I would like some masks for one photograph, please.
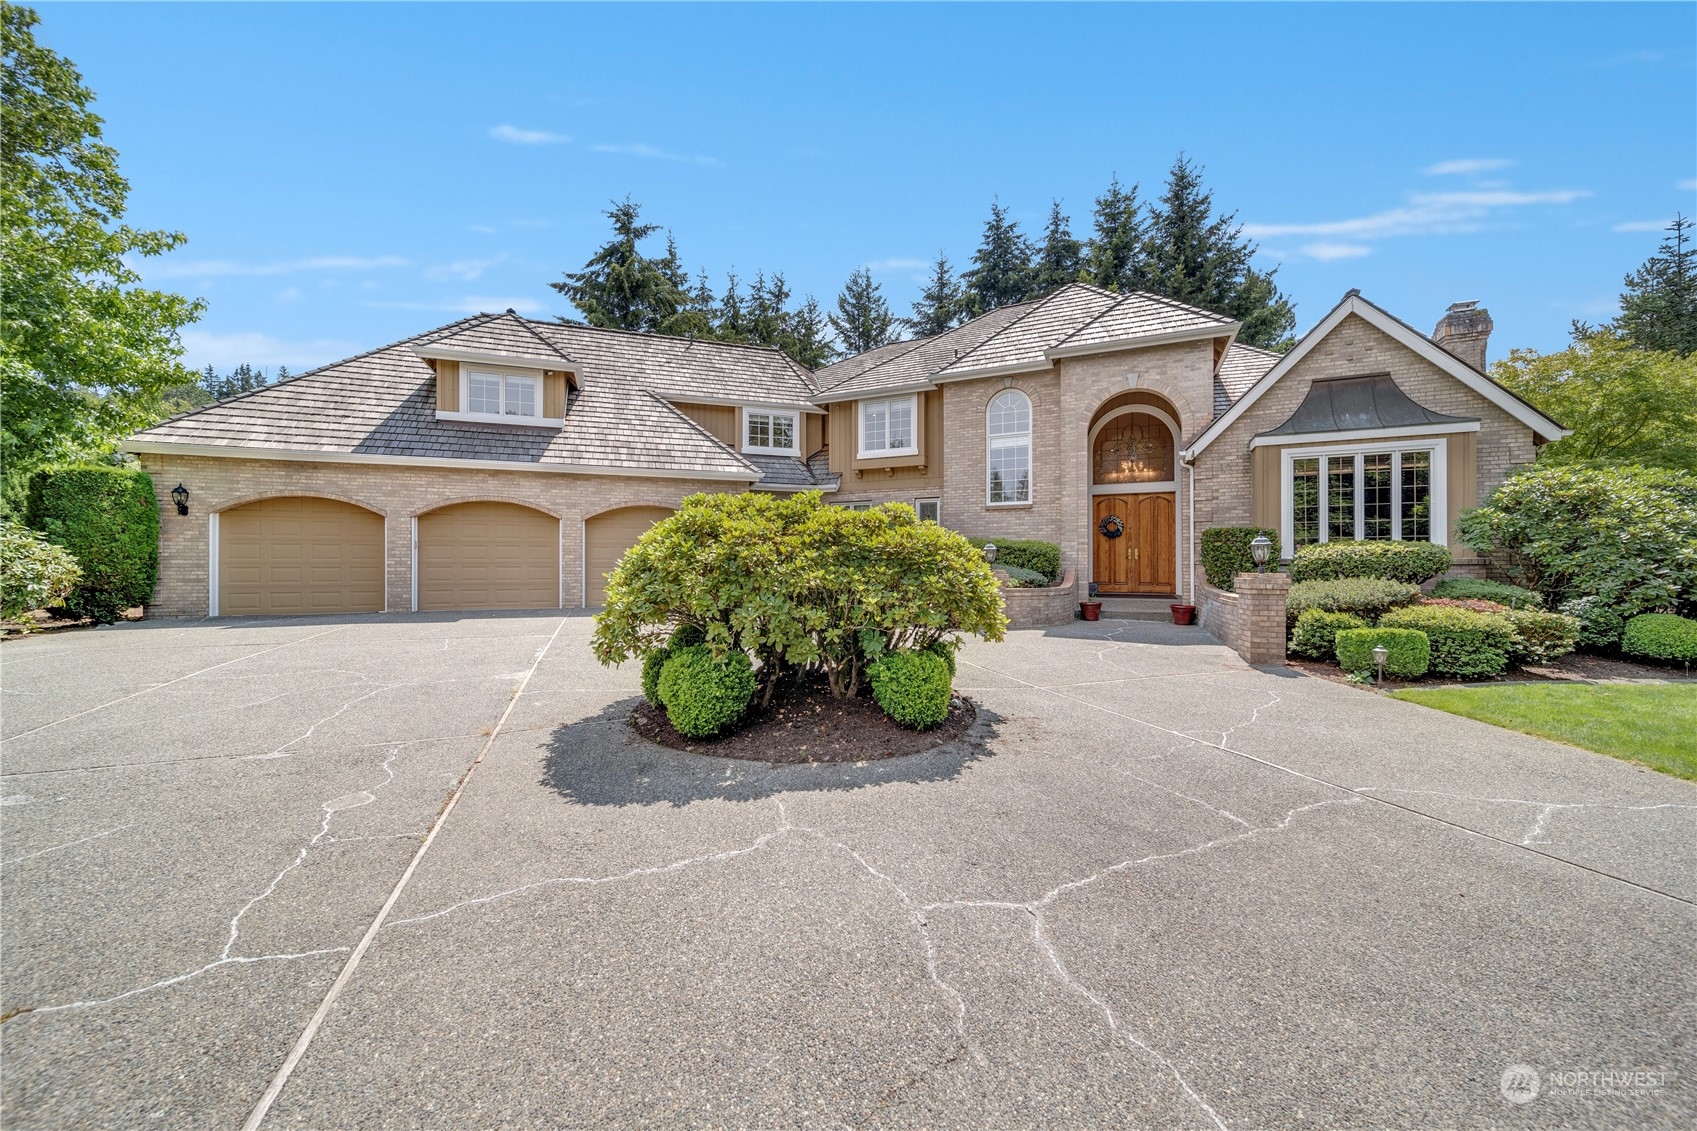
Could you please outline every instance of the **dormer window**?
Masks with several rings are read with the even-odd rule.
[[[473,416],[537,418],[541,417],[539,390],[540,380],[537,376],[466,366],[465,373],[467,412]]]
[[[745,410],[744,450],[755,452],[794,455],[799,454],[797,443],[798,421],[797,414],[792,413]]]

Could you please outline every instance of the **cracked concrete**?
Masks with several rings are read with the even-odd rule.
[[[623,724],[638,673],[593,665],[582,616],[420,616],[139,625],[4,646],[4,1003],[1,1115],[8,1127],[231,1126],[247,1117],[339,977],[346,976],[262,1126],[1285,1127],[1689,1127],[1697,1118],[1697,1066],[1689,1004],[1697,994],[1697,788],[1595,755],[1290,673],[1250,669],[1200,631],[1128,622],[1024,632],[962,651],[958,684],[982,705],[972,743],[867,766],[772,766],[685,755],[637,741]],[[1497,1079],[1511,1062],[1554,1072],[1641,1068],[1671,1074],[1660,1093],[1503,1101]],[[349,974],[348,960],[405,874],[393,908]]]

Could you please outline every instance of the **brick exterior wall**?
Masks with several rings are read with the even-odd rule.
[[[1010,628],[1024,628],[1048,626],[1070,622],[1077,611],[1079,598],[1075,572],[1066,570],[1059,584],[1044,588],[1015,588],[1003,586],[1002,593]]]
[[[1204,629],[1237,652],[1248,664],[1283,665],[1286,661],[1287,598],[1292,579],[1286,574],[1240,573],[1235,578],[1236,593],[1223,592],[1204,582],[1199,583],[1198,620]]]
[[[691,493],[740,489],[738,484],[703,480],[246,459],[148,454],[138,457],[152,477],[161,510],[160,579],[147,612],[162,616],[203,616],[208,613],[209,559],[209,514],[240,504],[272,496],[311,495],[340,499],[381,513],[386,519],[386,595],[388,611],[412,609],[412,517],[451,503],[495,500],[535,507],[561,519],[561,566],[564,607],[579,608],[583,600],[583,521],[597,514],[633,504],[675,507]],[[181,481],[191,492],[189,517],[177,516],[168,492]]]

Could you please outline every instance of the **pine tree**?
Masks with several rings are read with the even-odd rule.
[[[1033,266],[1034,284],[1034,297],[1046,295],[1068,284],[1079,280],[1082,267],[1083,244],[1073,236],[1070,227],[1070,217],[1063,213],[1060,200],[1055,198],[1052,202],[1051,212],[1045,231],[1044,241]]]
[[[1018,222],[1009,220],[1007,210],[994,200],[989,220],[985,224],[981,245],[973,257],[974,267],[965,274],[964,280],[967,299],[974,315],[1023,301],[1032,296],[1033,286],[1032,260],[1036,251],[1031,242],[1019,229]]]
[[[682,283],[686,281],[669,238],[667,256],[657,260],[644,256],[637,245],[660,229],[658,225],[640,223],[640,206],[628,197],[622,202],[612,202],[612,208],[604,214],[613,222],[614,237],[585,264],[583,271],[565,274],[563,280],[549,285],[572,302],[590,325],[646,332],[661,331],[688,302]]]
[[[213,398],[221,400],[264,387],[271,383],[260,368],[242,362],[228,374],[221,375],[209,364],[199,375],[199,383]],[[287,369],[279,369],[279,379],[287,377]]]
[[[939,251],[932,274],[918,301],[913,304],[911,317],[904,320],[906,327],[917,336],[928,337],[942,333],[964,321],[964,293],[945,252]]]
[[[835,332],[842,351],[850,356],[870,350],[897,340],[896,320],[869,269],[860,266],[850,277],[836,301],[838,313],[829,316],[829,324]]]
[[[1112,291],[1127,292],[1138,288],[1145,233],[1136,183],[1128,190],[1122,189],[1116,173],[1104,194],[1096,198],[1094,209],[1094,231],[1085,251],[1081,277],[1084,281]]]
[[[814,297],[810,293],[800,309],[795,312],[790,321],[789,343],[785,352],[804,367],[811,370],[820,368],[831,361],[836,353],[831,344],[827,318]]]
[[[756,344],[782,347],[787,336],[789,316],[788,305],[791,293],[781,272],[775,272],[769,279],[763,271],[758,271],[750,287],[747,311],[749,328],[748,339]]]
[[[1690,233],[1694,224],[1681,214],[1666,229],[1669,234],[1661,243],[1657,252],[1625,280],[1626,290],[1620,295],[1621,313],[1610,326],[1638,348],[1689,355],[1697,351],[1697,249],[1691,246]]]
[[[694,287],[686,292],[686,302],[672,321],[667,332],[674,334],[697,338],[717,338],[720,313],[717,301],[705,271],[700,271],[697,276]]]
[[[727,272],[727,283],[725,293],[719,305],[718,317],[716,321],[716,335],[720,340],[732,342],[745,342],[751,340],[748,322],[748,316],[743,297],[739,290],[739,279],[733,269]]]

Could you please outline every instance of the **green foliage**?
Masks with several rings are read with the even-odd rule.
[[[1546,663],[1573,651],[1580,637],[1581,623],[1576,617],[1558,612],[1549,612],[1541,609],[1503,607],[1498,614],[1508,621],[1515,631],[1515,637],[1509,652],[1511,662],[1519,665],[1531,663]]]
[[[1033,266],[1035,247],[1020,230],[1018,222],[1008,219],[1008,210],[997,201],[992,202],[991,215],[985,224],[981,244],[973,257],[973,266],[963,277],[966,300],[975,316],[1037,296]]]
[[[1040,572],[1015,566],[1004,566],[998,561],[993,568],[1008,574],[1010,588],[1038,588],[1045,587],[1050,584],[1051,579]]]
[[[970,538],[969,543],[981,551],[986,544],[993,542],[997,547],[997,558],[993,568],[1006,568],[1013,567],[1041,574],[1049,581],[1057,579],[1060,573],[1060,548],[1056,543],[1039,540]]]
[[[951,679],[956,675],[957,667],[957,660],[956,656],[959,646],[959,641],[954,639],[940,639],[929,646],[926,650],[944,661]]]
[[[1093,233],[1085,251],[1081,274],[1082,281],[1116,292],[1129,292],[1138,288],[1145,233],[1136,183],[1128,190],[1122,188],[1116,174],[1105,192],[1095,199],[1093,213]]]
[[[1383,646],[1388,653],[1384,670],[1386,676],[1401,680],[1419,679],[1429,671],[1431,660],[1431,644],[1425,632],[1416,629],[1379,627],[1350,629],[1338,632],[1336,640],[1336,652],[1340,666],[1348,672],[1377,673],[1372,651],[1377,647]]]
[[[1534,591],[1506,583],[1472,578],[1448,578],[1439,582],[1432,591],[1434,596],[1444,598],[1480,600],[1490,601],[1512,608],[1542,608],[1543,597]]]
[[[944,660],[927,649],[919,652],[897,651],[885,653],[868,667],[868,676],[875,701],[888,717],[900,724],[918,730],[928,729],[946,720],[950,697],[950,669]]]
[[[81,570],[74,556],[62,547],[49,542],[41,535],[14,521],[0,521],[0,618],[15,619],[33,610],[60,606],[81,577]]]
[[[1463,538],[1482,552],[1499,555],[1516,581],[1543,594],[1552,607],[1582,597],[1598,597],[1625,617],[1692,602],[1697,595],[1697,475],[1665,469],[1624,466],[1547,466],[1541,461],[1501,483],[1481,507],[1462,513],[1459,525]]]
[[[1609,651],[1619,647],[1628,617],[1607,599],[1599,596],[1587,596],[1564,602],[1559,611],[1576,619],[1579,623],[1578,645],[1593,651]]]
[[[549,285],[574,305],[591,326],[646,332],[663,332],[689,303],[676,264],[644,255],[638,245],[661,229],[659,225],[640,223],[641,205],[627,196],[622,202],[615,200],[604,214],[612,221],[613,238],[596,252],[579,272],[567,273],[561,281]]]
[[[664,666],[674,653],[671,647],[662,647],[648,653],[642,662],[641,685],[644,697],[652,706],[663,709],[665,705],[659,694],[659,685]]]
[[[1541,448],[1537,464],[1603,461],[1661,466],[1697,471],[1697,354],[1653,351],[1611,331],[1582,331],[1567,349],[1546,355],[1530,350],[1515,350],[1492,366],[1493,378],[1572,430],[1572,435]]]
[[[1070,217],[1063,213],[1060,199],[1053,202],[1043,241],[1032,267],[1034,288],[1037,294],[1047,294],[1079,279],[1082,265],[1083,245],[1070,231]]]
[[[1667,228],[1668,233],[1657,252],[1626,280],[1626,290],[1620,295],[1621,313],[1610,326],[1641,349],[1672,352],[1689,356],[1697,351],[1697,249],[1690,246],[1691,221],[1680,215]]]
[[[1247,527],[1212,527],[1204,530],[1201,539],[1200,558],[1208,583],[1218,589],[1229,592],[1234,591],[1235,575],[1240,572],[1252,572],[1256,569],[1249,544],[1258,536],[1266,536],[1272,544],[1269,557],[1269,569],[1275,568],[1280,558],[1280,542],[1278,532],[1269,528]]]
[[[712,736],[739,720],[746,711],[756,689],[756,683],[751,664],[745,652],[731,651],[718,658],[706,644],[677,648],[663,664],[657,688],[658,697],[664,703],[669,721],[680,734],[700,738]]]
[[[1379,620],[1379,627],[1413,629],[1425,633],[1431,646],[1430,669],[1434,674],[1455,678],[1482,678],[1500,674],[1507,668],[1515,637],[1514,627],[1502,616],[1460,608],[1422,605],[1390,610]]]
[[[829,324],[836,333],[841,350],[851,356],[882,346],[898,339],[897,322],[869,269],[863,266],[854,271],[836,300],[838,313],[829,316]]]
[[[1304,611],[1297,619],[1291,639],[1291,650],[1298,655],[1318,660],[1329,660],[1335,657],[1335,638],[1340,631],[1366,628],[1367,623],[1362,617],[1346,612],[1331,612],[1318,608],[1311,608]]]
[[[1418,585],[1449,570],[1453,560],[1450,551],[1444,546],[1426,542],[1364,541],[1340,541],[1298,547],[1289,566],[1289,573],[1296,582],[1356,577],[1389,579]]]
[[[140,470],[112,465],[76,465],[39,470],[30,478],[28,508],[28,524],[75,556],[83,575],[64,603],[72,612],[107,624],[118,620],[127,609],[144,604],[152,595],[158,572],[158,508],[150,476]]]
[[[1697,661],[1697,620],[1670,614],[1643,614],[1633,618],[1626,624],[1621,643],[1622,651],[1631,656],[1654,660],[1690,664]]]
[[[1373,578],[1346,578],[1347,579],[1300,582],[1292,585],[1287,596],[1287,623],[1291,628],[1308,609],[1320,609],[1331,612],[1352,612],[1373,624],[1387,611],[1412,602],[1419,594],[1419,587],[1413,584]]]
[[[965,300],[965,293],[946,254],[940,250],[930,276],[918,300],[912,306],[912,315],[903,322],[911,332],[920,337],[935,336],[962,323],[969,315]]]
[[[0,77],[0,224],[0,399],[6,408],[0,426],[0,458],[14,487],[8,501],[15,507],[17,488],[28,472],[51,461],[103,454],[120,436],[159,420],[164,392],[193,382],[193,375],[180,365],[179,330],[201,314],[203,303],[141,287],[137,262],[170,251],[185,241],[181,232],[137,230],[121,223],[130,186],[119,172],[117,152],[102,140],[102,119],[90,110],[94,97],[71,62],[35,41],[38,14],[25,6],[0,5],[0,40],[5,65]]]

